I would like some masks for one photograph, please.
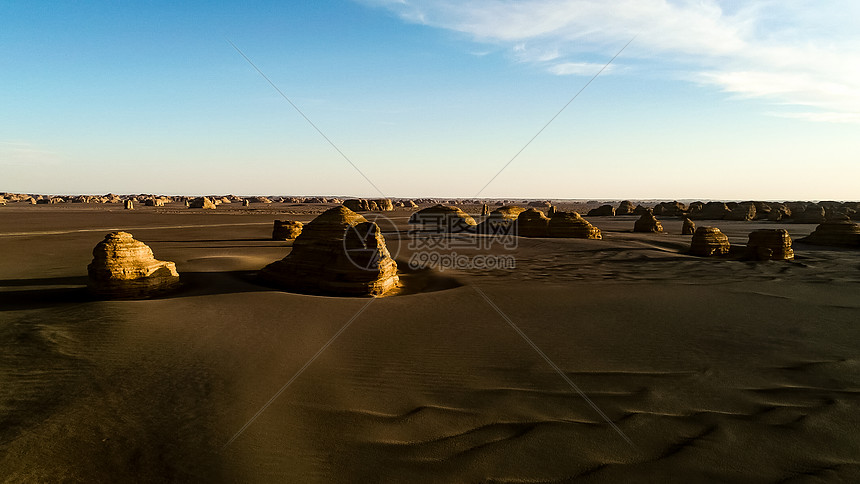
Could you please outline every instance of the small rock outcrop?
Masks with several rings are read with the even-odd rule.
[[[520,212],[516,220],[516,232],[518,236],[529,237],[548,237],[548,226],[550,219],[546,217],[542,211],[532,208]]]
[[[671,202],[661,202],[653,208],[653,212],[655,215],[668,216],[680,216],[687,211],[687,207],[684,204],[677,201]]]
[[[474,219],[459,208],[440,204],[423,209],[412,214],[409,220],[410,224],[420,225],[422,229],[443,232],[460,232],[471,231],[477,225]]]
[[[487,204],[483,204],[482,207],[481,216],[488,216],[490,213],[489,207]]]
[[[250,205],[250,201],[247,199],[243,199],[242,202],[242,206],[245,207],[249,207]]]
[[[730,247],[728,237],[715,227],[698,227],[693,236],[689,253],[692,255],[708,257],[728,254]]]
[[[800,240],[802,242],[817,245],[856,248],[860,248],[860,224],[851,221],[846,215],[842,217],[835,217],[830,220],[820,224],[810,235]]]
[[[682,228],[681,235],[692,235],[695,233],[696,227],[694,222],[688,218],[684,218]]]
[[[744,257],[744,259],[765,261],[768,260],[790,260],[794,259],[794,252],[792,248],[792,241],[787,231],[783,229],[764,229],[754,231],[749,234],[749,239]]]
[[[806,206],[804,210],[793,213],[793,222],[797,223],[816,224],[820,224],[826,222],[827,220],[825,207],[817,204],[811,204]]]
[[[129,199],[124,201],[124,209],[127,210],[133,210],[134,208],[134,203],[133,201]]]
[[[288,240],[297,238],[301,234],[303,227],[302,222],[285,220],[275,220],[273,225],[272,240]]]
[[[212,200],[207,197],[199,197],[189,202],[189,208],[212,209],[216,209],[216,205],[214,204]]]
[[[151,249],[145,244],[134,239],[131,233],[124,232],[111,232],[93,250],[93,260],[88,266],[88,290],[98,297],[123,299],[128,298],[143,298],[164,293],[176,287],[180,281],[174,262],[156,260]]]
[[[587,216],[615,216],[615,208],[611,205],[607,204],[590,210],[587,214]]]
[[[522,207],[514,205],[508,205],[496,209],[489,213],[487,218],[477,226],[477,233],[490,234],[496,235],[510,233],[520,213],[524,212],[526,209]]]
[[[757,210],[753,202],[749,202],[736,205],[729,213],[725,215],[724,219],[728,220],[743,221],[750,221],[755,219],[757,214]]]
[[[283,259],[267,266],[260,271],[259,275],[263,280],[282,288],[293,291],[350,296],[381,296],[397,286],[399,281],[396,263],[391,257],[380,229],[375,223],[369,222],[362,216],[343,206],[339,206],[328,210],[303,227],[302,233],[294,241],[291,252]]]
[[[664,232],[661,224],[649,209],[647,212],[643,213],[639,219],[634,224],[633,232],[660,233]]]
[[[722,202],[709,202],[698,208],[690,210],[689,217],[694,220],[721,220],[727,216],[731,211],[728,205]]]
[[[602,235],[600,230],[581,217],[578,212],[562,212],[560,211],[555,213],[548,223],[548,237],[565,238],[602,239]]]

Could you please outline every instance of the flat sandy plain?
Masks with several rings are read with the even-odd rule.
[[[270,241],[273,219],[310,220],[326,206],[274,204],[253,210],[223,206],[207,212],[170,206],[123,211],[118,205],[7,205],[0,214],[0,482],[551,482],[708,481],[779,482],[860,481],[860,252],[795,243],[796,261],[760,263],[702,259],[684,255],[690,236],[681,236],[679,219],[662,219],[666,234],[632,234],[633,217],[589,217],[604,232],[604,240],[519,239],[517,249],[493,249],[516,257],[516,270],[467,270],[405,274],[404,294],[376,299],[321,297],[283,292],[256,284],[253,272],[289,253],[290,242]],[[84,288],[91,251],[107,232],[123,229],[150,246],[158,259],[175,261],[184,281],[183,290],[169,297],[138,301],[90,301]],[[795,240],[809,234],[814,225],[697,220],[698,225],[717,225],[739,245],[754,228],[786,228]],[[630,445],[508,323],[480,294],[484,293],[630,439]],[[385,236],[404,270],[411,250],[405,242],[408,211],[385,213],[394,223]],[[224,445],[363,307],[350,326],[228,446]]]

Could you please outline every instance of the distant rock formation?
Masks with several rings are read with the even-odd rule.
[[[247,199],[251,203],[263,203],[267,204],[274,203],[269,198],[262,196],[257,196],[255,197],[251,197]]]
[[[124,205],[124,209],[127,210],[133,210],[134,208],[134,203],[133,201],[129,199],[130,200],[125,200]]]
[[[725,203],[719,202],[708,202],[699,210],[691,210],[688,217],[695,220],[722,220],[732,211]]]
[[[606,204],[599,207],[590,210],[587,214],[587,216],[615,216],[615,209],[612,205]]]
[[[216,205],[212,201],[212,200],[207,197],[199,197],[189,202],[189,208],[214,209],[216,209]]]
[[[549,207],[547,214],[550,218],[558,211],[556,206],[554,205],[553,205]]]
[[[792,248],[792,241],[787,231],[783,229],[763,229],[754,231],[749,234],[749,239],[744,258],[750,260],[758,260],[762,261],[773,260],[790,260],[794,259],[794,252]]]
[[[800,240],[801,242],[818,245],[855,248],[860,248],[860,224],[852,222],[846,215],[841,217],[833,217],[833,219],[820,224],[810,235]]]
[[[667,216],[680,216],[684,214],[687,210],[687,208],[684,204],[677,201],[671,202],[661,202],[654,207],[652,211],[654,215]]]
[[[661,224],[649,209],[647,212],[643,213],[639,219],[634,224],[633,232],[660,233],[664,232]]]
[[[543,212],[533,208],[520,212],[516,220],[516,231],[517,235],[525,237],[548,237],[548,229],[550,219],[545,216]]]
[[[690,254],[693,255],[708,257],[728,254],[730,247],[728,237],[715,227],[698,227],[695,232],[691,241]]]
[[[134,239],[131,233],[123,232],[113,232],[106,235],[103,241],[96,245],[93,251],[94,258],[88,267],[88,289],[94,295],[106,298],[143,298],[163,293],[176,287],[180,281],[174,262],[156,260],[151,249],[145,244]]]
[[[602,235],[599,229],[593,226],[576,212],[562,212],[558,211],[549,221],[548,226],[548,237],[567,238],[598,239],[602,239]]]
[[[489,207],[487,204],[483,204],[482,207],[481,217],[482,216],[489,216],[490,212]]]
[[[275,220],[273,225],[272,240],[288,240],[297,238],[301,234],[303,227],[302,222],[285,220]]]
[[[242,199],[242,205],[243,207],[247,207],[250,206],[250,201],[248,199],[244,199],[243,201]]]
[[[348,199],[343,201],[343,206],[354,211],[391,211],[394,209],[394,205],[390,199],[373,199],[369,200],[365,199]]]
[[[746,221],[750,221],[756,219],[757,210],[753,202],[751,202],[737,204],[724,218],[725,220]]]
[[[164,206],[164,202],[162,199],[158,198],[150,198],[145,200],[144,205],[147,206],[151,206],[160,207]]]
[[[324,212],[304,227],[301,235],[294,241],[291,252],[283,259],[270,264],[260,271],[259,275],[263,280],[288,290],[303,292],[349,296],[381,296],[397,286],[399,280],[396,263],[390,256],[380,229],[375,223],[369,222],[362,216],[343,206],[338,206]]]
[[[792,214],[791,210],[784,204],[779,204],[771,207],[770,206],[770,210],[767,214],[767,220],[772,221],[781,221],[785,219],[790,218]]]
[[[794,223],[819,224],[826,222],[826,208],[817,204],[809,204],[801,211],[795,211],[792,218]]]
[[[423,209],[417,212],[413,213],[409,220],[409,224],[414,224],[421,225],[422,229],[443,232],[460,232],[471,231],[477,225],[474,219],[459,208],[440,204]]]
[[[615,211],[615,215],[630,215],[634,213],[635,207],[632,202],[628,200],[623,200],[625,201],[620,202],[618,207]]]
[[[512,233],[513,227],[520,213],[524,212],[526,209],[522,207],[514,205],[507,205],[493,210],[483,222],[477,226],[477,233],[498,235],[505,233]]]
[[[650,209],[640,204],[633,209],[632,215],[641,215],[649,211],[650,211]]]
[[[692,235],[695,233],[696,227],[694,222],[688,218],[684,218],[682,228],[681,235]]]
[[[551,202],[547,201],[533,201],[528,203],[529,208],[530,207],[543,208],[548,208],[552,206]]]

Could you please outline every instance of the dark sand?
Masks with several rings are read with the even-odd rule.
[[[661,219],[668,234],[630,234],[635,217],[588,218],[604,231],[604,240],[521,239],[515,252],[518,269],[405,274],[406,294],[370,300],[290,294],[257,285],[252,272],[285,255],[291,243],[270,241],[272,219],[311,220],[324,206],[221,207],[211,212],[173,207],[143,207],[129,213],[114,206],[28,206],[13,204],[0,210],[0,482],[126,482],[130,481],[267,482],[537,482],[715,481],[776,482],[860,482],[860,252],[795,244],[797,261],[759,263],[697,259],[683,254],[690,237],[680,235],[680,220]],[[175,296],[143,301],[92,301],[83,289],[92,248],[111,230],[124,229],[152,247],[158,259],[175,261],[186,287]],[[629,444],[520,337],[476,290],[477,286],[634,442]],[[811,232],[814,225],[697,221],[698,225],[717,225],[740,245],[754,228],[786,228],[795,240]],[[368,302],[360,316],[228,447],[223,446]],[[411,250],[391,233],[385,235],[404,269]],[[407,210],[384,214],[405,230]]]

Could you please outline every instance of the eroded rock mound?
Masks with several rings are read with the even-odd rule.
[[[722,202],[709,202],[699,207],[693,208],[691,203],[691,209],[689,213],[689,218],[696,220],[721,220],[727,216],[731,211],[728,205]]]
[[[176,287],[180,281],[174,262],[156,260],[151,249],[145,244],[134,239],[131,233],[123,232],[111,232],[93,250],[93,260],[88,266],[88,288],[91,293],[100,297],[121,299],[132,298],[143,298],[164,293]]]
[[[660,233],[664,232],[661,224],[649,209],[647,212],[643,213],[639,219],[634,224],[633,232]]]
[[[422,229],[443,232],[462,232],[471,231],[477,225],[474,219],[459,208],[440,204],[414,212],[409,220],[409,224],[416,224],[420,225]]]
[[[688,218],[684,218],[682,228],[681,235],[692,235],[695,233],[696,227],[694,222]]]
[[[743,221],[750,221],[755,219],[757,214],[757,210],[753,202],[740,203],[733,207],[729,213],[725,215],[724,219],[728,220]]]
[[[391,257],[379,227],[346,207],[340,206],[328,210],[306,225],[293,243],[292,250],[286,257],[263,268],[259,274],[263,280],[288,290],[321,294],[332,294],[348,296],[380,296],[397,286],[399,280],[396,263]]]
[[[548,237],[548,226],[550,219],[546,217],[542,211],[532,208],[521,212],[518,216],[516,222],[516,231],[517,235],[527,237]]]
[[[841,217],[836,217],[819,225],[810,235],[802,239],[801,242],[819,245],[856,248],[860,248],[860,224],[852,222],[846,215]]]
[[[212,200],[207,197],[199,197],[189,202],[189,208],[214,209],[216,209],[216,206]]]
[[[273,225],[272,240],[288,240],[297,238],[302,232],[303,226],[302,222],[285,220],[275,220]]]
[[[626,200],[621,202],[620,202],[618,207],[615,211],[615,215],[630,215],[634,213],[635,207],[631,201]]]
[[[527,210],[522,207],[514,205],[508,205],[496,209],[489,213],[488,217],[481,223],[477,227],[478,233],[487,234],[492,234],[496,235],[505,233],[506,234],[511,232],[519,214]]]
[[[606,204],[596,208],[590,210],[587,214],[587,216],[615,216],[615,208],[611,205]]]
[[[549,221],[548,226],[548,237],[567,238],[598,239],[603,239],[600,230],[581,217],[578,212],[565,212],[557,211]]]
[[[794,253],[792,247],[792,241],[787,231],[783,229],[764,229],[754,231],[749,234],[749,239],[744,258],[752,260],[790,260],[794,259]]]
[[[700,256],[711,256],[728,254],[730,247],[728,237],[715,227],[698,227],[695,232],[691,241],[690,254]]]

